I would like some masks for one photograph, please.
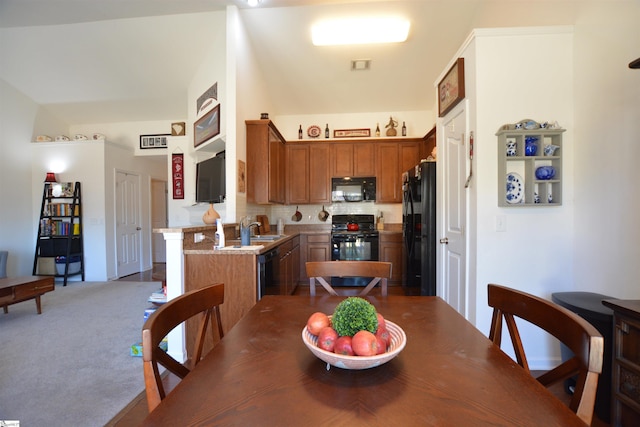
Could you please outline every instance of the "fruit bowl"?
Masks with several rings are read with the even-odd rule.
[[[344,369],[355,370],[367,369],[379,366],[395,358],[404,348],[406,344],[406,336],[403,330],[398,325],[385,319],[386,327],[391,337],[391,342],[386,353],[373,356],[350,356],[338,354],[321,349],[317,345],[317,341],[318,337],[310,333],[305,326],[302,332],[302,339],[304,343],[315,356],[327,363],[327,370],[332,366]]]

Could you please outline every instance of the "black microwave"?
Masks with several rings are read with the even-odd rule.
[[[332,202],[351,202],[376,201],[376,177],[344,177],[342,178],[332,178]]]

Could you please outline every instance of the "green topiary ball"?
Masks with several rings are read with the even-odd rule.
[[[332,317],[332,324],[339,336],[352,336],[356,333],[362,330],[366,330],[374,334],[378,327],[377,313],[375,307],[365,299],[358,297],[348,297],[337,305]]]

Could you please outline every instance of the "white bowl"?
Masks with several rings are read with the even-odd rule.
[[[324,350],[318,347],[317,342],[318,337],[310,333],[305,326],[302,332],[302,339],[304,343],[315,356],[327,363],[327,369],[329,369],[329,365],[344,369],[355,370],[367,369],[379,366],[395,358],[404,348],[406,344],[406,336],[403,330],[396,324],[385,319],[386,327],[391,337],[391,342],[386,353],[373,356],[350,356],[338,354]]]

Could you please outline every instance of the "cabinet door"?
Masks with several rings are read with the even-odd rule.
[[[419,164],[420,160],[420,148],[419,143],[415,142],[410,143],[399,143],[400,157],[400,174]],[[402,183],[400,179],[400,186]]]
[[[330,150],[328,144],[309,145],[309,178],[308,180],[309,194],[308,203],[330,203],[331,186],[330,185],[330,171],[329,162]]]
[[[285,148],[284,141],[280,140],[274,132],[270,128],[269,137],[269,202],[283,204],[285,201]]]
[[[331,145],[331,177],[341,177],[354,176],[354,145],[351,143],[340,143]]]
[[[305,204],[309,202],[309,187],[308,183],[309,173],[309,146],[305,144],[303,145],[289,145],[287,148],[287,171],[288,175],[287,184],[287,201],[291,204]]]
[[[306,262],[325,261],[331,261],[330,233],[325,234],[318,234],[302,235],[300,254],[300,281],[308,281],[308,277],[306,273]]]
[[[398,143],[379,143],[376,148],[377,203],[396,203],[401,202],[401,173],[399,167],[399,156]]]
[[[375,176],[375,152],[373,144],[369,143],[355,143],[353,147],[353,175],[359,177],[366,177]]]
[[[403,242],[401,233],[380,233],[379,250],[379,257],[380,261],[388,262],[392,262],[392,276],[389,283],[397,284],[401,284],[403,275]]]
[[[294,246],[291,252],[291,266],[292,270],[291,283],[291,287],[288,293],[290,295],[294,293],[298,283],[300,279],[300,245],[294,243]]]

